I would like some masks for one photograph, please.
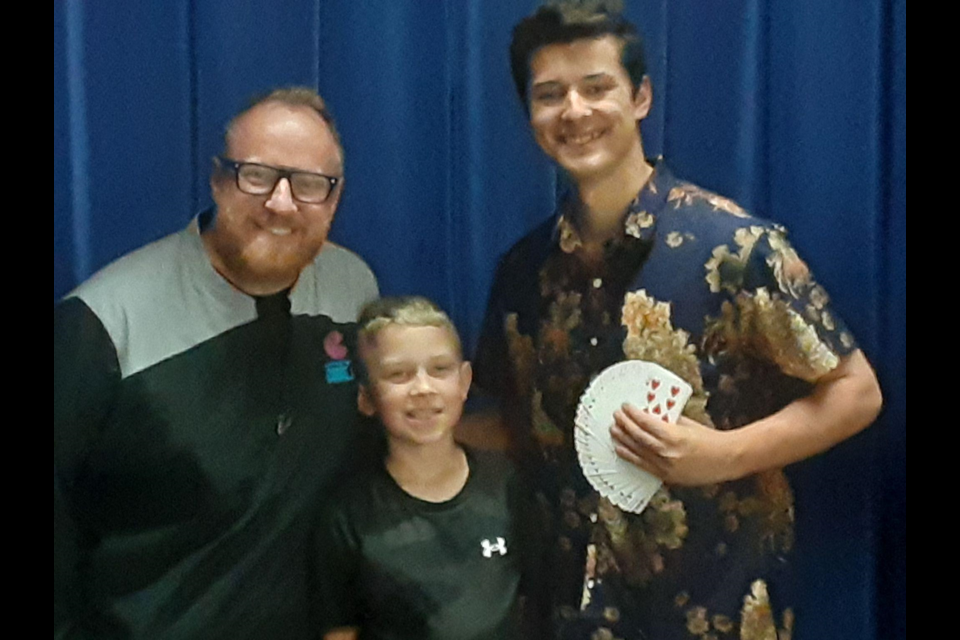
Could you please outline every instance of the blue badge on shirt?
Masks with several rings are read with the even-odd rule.
[[[339,360],[327,362],[325,366],[326,374],[326,382],[329,384],[336,384],[349,382],[355,379],[352,370],[350,360]]]

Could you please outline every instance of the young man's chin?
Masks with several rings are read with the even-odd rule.
[[[594,153],[562,156],[554,159],[557,163],[569,176],[575,180],[588,179],[601,175],[609,169],[605,160],[599,152]]]

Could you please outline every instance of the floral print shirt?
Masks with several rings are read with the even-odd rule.
[[[597,494],[582,475],[573,445],[574,418],[579,398],[591,379],[606,367],[629,358],[658,363],[686,380],[695,390],[683,415],[718,429],[734,429],[772,413],[812,390],[812,384],[856,348],[852,337],[828,306],[828,297],[786,239],[782,227],[751,216],[732,201],[679,180],[659,160],[652,176],[625,213],[622,235],[604,245],[602,261],[586,257],[577,230],[577,204],[574,197],[561,204],[559,215],[518,242],[500,261],[475,362],[478,385],[502,399],[503,411],[545,516],[553,615],[560,637],[596,640],[728,638],[783,640],[790,637],[794,621],[785,567],[793,542],[793,493],[781,469],[735,481],[700,487],[663,487],[641,514],[625,513]]]

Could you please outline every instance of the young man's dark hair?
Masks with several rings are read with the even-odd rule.
[[[621,61],[628,74],[635,90],[647,72],[641,39],[635,27],[621,15],[614,2],[596,2],[561,2],[541,7],[533,14],[524,19],[514,28],[510,49],[511,72],[521,101],[529,115],[528,90],[531,57],[542,47],[552,44],[564,44],[583,39],[593,39],[611,35],[622,41]]]

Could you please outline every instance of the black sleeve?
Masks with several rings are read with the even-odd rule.
[[[550,545],[546,533],[549,529],[545,521],[546,515],[537,503],[529,486],[516,471],[511,471],[507,487],[508,506],[521,555],[521,577],[519,589],[522,605],[522,619],[523,637],[532,640],[550,637],[551,621],[551,612],[546,570]]]
[[[499,261],[487,305],[486,313],[473,363],[475,384],[486,393],[503,400],[515,389],[512,356],[524,362],[533,356],[533,343],[515,339],[514,332],[528,336],[535,335],[538,327],[540,292],[540,270],[555,246],[553,239],[555,222],[552,218],[545,221],[506,252]]]
[[[309,563],[311,570],[311,605],[316,627],[322,636],[328,631],[343,627],[358,627],[360,622],[357,581],[359,566],[359,547],[355,533],[345,512],[334,505],[325,511],[314,531],[310,548],[311,556]]]
[[[113,343],[100,321],[82,301],[73,297],[55,306],[54,351],[54,612],[55,637],[64,638],[84,637],[80,627],[81,618],[90,614],[84,607],[84,589],[78,569],[83,545],[92,543],[90,535],[84,532],[71,502],[77,474],[105,419],[112,407],[120,377],[119,365]]]
[[[508,348],[506,342],[504,327],[505,310],[505,289],[508,285],[504,262],[501,260],[491,289],[476,351],[472,361],[474,376],[474,382],[484,393],[497,398],[503,398],[507,389],[505,378],[509,373]]]

